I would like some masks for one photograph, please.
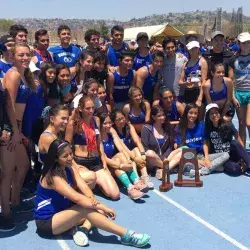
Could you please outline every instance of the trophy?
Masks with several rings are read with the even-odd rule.
[[[196,152],[196,150],[191,148],[185,148],[183,149],[182,150],[182,157],[180,161],[177,180],[175,180],[174,185],[180,187],[184,187],[182,186],[189,187],[202,187],[203,185],[203,181],[200,180],[198,162]],[[187,179],[183,179],[183,172],[184,166],[191,169],[195,169],[195,179],[193,180]]]
[[[163,170],[162,179],[162,183],[159,187],[159,189],[161,192],[165,192],[171,190],[173,188],[173,184],[170,181],[169,164],[170,163],[166,160],[164,161],[163,162]],[[167,176],[167,181],[166,179]]]

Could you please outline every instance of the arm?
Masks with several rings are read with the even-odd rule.
[[[137,75],[136,86],[141,88],[142,90],[143,88],[144,82],[147,76],[148,76],[148,72],[146,71],[145,67],[140,68],[137,72]]]
[[[203,92],[204,92],[207,104],[213,103],[212,102],[210,95],[210,90],[211,84],[210,80],[208,80],[203,84],[202,89],[203,87]]]
[[[129,123],[129,128],[131,136],[133,141],[139,149],[140,152],[143,153],[145,152],[145,150],[137,133],[136,132],[136,131],[132,124]]]
[[[204,83],[205,83],[207,79],[208,69],[208,65],[205,59],[203,58],[201,58],[201,81],[200,92],[199,96],[197,100],[197,105],[200,106],[201,106],[201,105],[203,98],[203,89],[202,87]]]
[[[113,96],[114,88],[114,75],[111,73],[108,74],[107,85],[107,92],[109,100],[109,103],[112,109],[113,109],[114,105],[114,100]]]
[[[227,100],[224,107],[222,114],[222,117],[227,113],[229,105],[231,104],[233,96],[233,84],[231,79],[229,78],[225,78],[225,82],[227,86]]]
[[[146,114],[145,117],[145,123],[148,123],[149,122],[151,118],[150,119],[151,114],[151,110],[149,102],[145,101]]]
[[[178,81],[179,85],[181,85],[185,84],[184,77],[185,79],[185,69],[184,71],[186,64],[185,62],[182,67],[181,76],[180,74],[179,83]]]
[[[69,119],[68,125],[67,125],[65,133],[65,140],[69,142],[70,143],[72,143],[74,134],[74,119],[75,109],[72,113],[71,117]]]
[[[177,101],[176,104],[178,112],[180,115],[182,117],[184,113],[185,108],[185,104],[181,103]]]
[[[122,111],[123,111],[127,120],[130,120],[128,119],[129,109],[130,109],[129,104],[125,104]]]
[[[136,86],[137,78],[137,72],[133,70],[133,79],[131,85],[132,86]]]

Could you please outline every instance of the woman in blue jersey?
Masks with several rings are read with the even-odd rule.
[[[156,179],[162,179],[162,175],[164,164],[169,163],[169,169],[171,170],[178,165],[181,156],[182,150],[180,149],[174,150],[174,132],[172,127],[168,121],[163,109],[161,106],[157,105],[152,108],[151,113],[151,119],[149,123],[144,125],[142,129],[141,137],[142,143],[145,149],[147,158],[147,167],[150,169],[156,169]]]
[[[112,111],[110,116],[112,121],[114,125],[113,126],[122,142],[125,149],[130,158],[134,163],[134,168],[137,172],[136,166],[138,166],[142,176],[146,176],[148,175],[146,165],[146,157],[145,150],[142,144],[139,136],[138,136],[134,127],[131,123],[126,120],[126,116],[125,115],[121,110],[116,109]],[[142,181],[146,184],[146,179]]]
[[[164,59],[164,53],[159,51],[152,53],[152,64],[140,68],[137,72],[136,86],[140,87],[143,91],[145,99],[149,101],[151,103],[156,99],[157,95],[158,87],[160,79],[159,74],[159,70],[162,68]]]
[[[137,36],[136,41],[138,45],[138,47],[136,50],[136,54],[134,59],[133,68],[136,71],[142,67],[147,65],[152,64],[152,55],[149,50],[148,45],[149,39],[148,34],[144,32],[141,32],[137,34]]]
[[[212,77],[203,84],[203,88],[207,104],[214,103],[218,104],[219,107],[221,112],[222,112],[222,116],[225,121],[231,121],[234,116],[235,112],[235,109],[232,103],[233,91],[233,83],[231,79],[226,77],[225,76],[225,69],[224,64],[220,63],[218,64],[212,64],[211,67],[211,73]]]
[[[191,41],[186,45],[188,50],[189,56],[189,61],[183,65],[182,72],[179,81],[179,85],[184,85],[185,87],[184,95],[183,100],[184,98],[184,103],[196,103],[199,107],[202,105],[203,95],[203,89],[201,88],[202,84],[206,81],[207,77],[208,70],[208,66],[206,60],[202,57],[200,56],[199,49],[200,47],[199,42],[195,41]]]
[[[115,181],[108,170],[106,160],[101,141],[99,129],[99,120],[94,115],[94,102],[92,98],[88,96],[84,96],[79,100],[79,105],[75,111],[73,122],[73,129],[67,129],[66,133],[66,138],[73,138],[74,152],[74,159],[76,163],[82,166],[86,167],[90,170],[95,172],[97,177],[97,185],[99,185],[104,194],[108,197],[115,200],[118,199],[120,194],[119,189]]]
[[[98,97],[100,100],[102,104],[102,111],[99,113],[109,113],[111,112],[111,108],[110,104],[107,103],[107,95],[105,87],[101,84],[99,84],[98,87]]]
[[[132,86],[129,90],[128,96],[129,95],[130,102],[124,106],[123,111],[126,116],[127,120],[133,125],[138,135],[140,135],[142,127],[145,123],[149,122],[150,118],[150,105],[147,101],[143,99],[143,94],[142,90],[138,87],[136,86]]]
[[[88,187],[82,180],[78,172],[73,165],[73,153],[70,144],[56,140],[51,143],[40,181],[38,186],[34,216],[38,232],[48,236],[58,235],[69,230],[73,237],[74,243],[82,247],[89,244],[86,232],[82,226],[86,218],[93,226],[118,235],[121,237],[121,243],[128,245],[132,245],[136,247],[141,247],[147,245],[150,239],[150,236],[133,232],[122,227],[109,220],[108,217],[114,220],[116,216],[115,211],[98,201]]]
[[[22,127],[23,117],[27,101],[31,94],[36,91],[36,87],[33,76],[29,69],[29,65],[31,58],[31,52],[29,46],[26,44],[16,44],[11,51],[13,59],[13,65],[11,69],[9,69],[4,78],[3,85],[7,92],[7,103],[6,108],[12,128],[12,136],[8,146],[5,144],[1,145],[1,182],[0,187],[1,207],[3,218],[0,219],[5,221],[6,229],[11,230],[15,228],[11,216],[11,208],[13,212],[23,210],[31,210],[20,203],[20,191],[24,181],[25,176],[30,166],[30,164],[27,153],[26,148],[27,139],[22,135]],[[11,199],[9,198],[11,193]],[[11,207],[9,206],[11,201]]]
[[[145,194],[142,192],[147,192],[149,187],[141,182],[138,173],[134,171],[132,162],[130,159],[129,155],[126,150],[116,131],[112,127],[112,122],[109,115],[104,113],[99,116],[100,120],[101,128],[101,136],[107,163],[110,168],[111,173],[112,173],[120,180],[127,190],[129,197],[134,200],[141,198]]]
[[[179,122],[184,112],[185,104],[175,101],[175,96],[173,91],[166,87],[162,87],[159,91],[159,96],[160,100],[158,100],[154,101],[153,106],[159,105],[163,108],[164,112],[168,119],[171,125],[175,125],[179,124]]]
[[[133,85],[135,85],[136,80],[136,76],[134,71],[132,69],[134,54],[133,52],[123,50],[120,55],[119,60],[119,66],[115,72],[113,73],[110,72],[108,76],[107,87],[109,102],[112,108],[117,108],[122,109],[123,107],[128,101],[129,100],[128,95],[129,88]]]

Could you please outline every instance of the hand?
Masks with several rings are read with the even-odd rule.
[[[144,160],[140,157],[136,157],[135,156],[134,161],[136,164],[137,165],[141,168],[144,168],[146,165],[146,161]]]
[[[99,204],[101,203],[97,200],[96,199],[93,194],[93,197],[89,197],[91,200],[91,204],[94,208],[95,207]]]
[[[233,98],[232,101],[234,105],[236,108],[240,108],[240,104],[236,98]]]
[[[9,142],[11,135],[12,134],[8,131],[4,130],[2,132],[2,136],[0,137],[0,141]]]
[[[108,69],[109,72],[113,73],[117,71],[117,67],[110,66]]]
[[[114,209],[106,207],[103,209],[103,210],[106,216],[112,219],[113,221],[116,217],[116,214],[114,210]]]
[[[130,163],[124,163],[120,165],[120,169],[125,171],[126,172],[132,170],[133,168],[132,162],[128,162]]]
[[[204,162],[205,166],[208,168],[212,167],[211,166],[211,161],[209,159],[205,159]]]
[[[199,108],[200,106],[201,108],[202,102],[201,100],[197,100],[196,103],[196,104]]]
[[[21,133],[20,134],[22,145],[23,143],[25,147],[26,146],[27,147],[29,143],[29,139],[26,137]]]
[[[16,149],[16,144],[20,144],[21,142],[20,132],[18,131],[14,131],[12,135],[11,139],[8,144],[7,146],[7,150],[11,152],[15,151]]]

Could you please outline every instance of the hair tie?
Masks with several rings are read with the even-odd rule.
[[[43,120],[47,120],[49,118],[49,114],[52,108],[51,106],[46,106],[43,110],[41,116],[41,117]]]

